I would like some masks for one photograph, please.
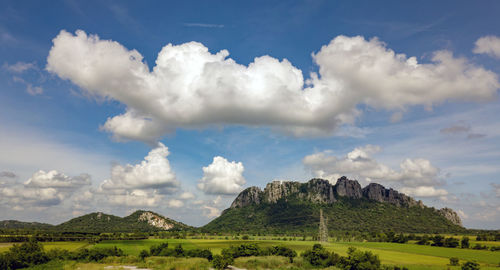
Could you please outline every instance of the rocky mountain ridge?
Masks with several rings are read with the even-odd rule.
[[[365,199],[382,203],[386,203],[394,205],[398,207],[417,207],[422,208],[426,207],[423,203],[412,198],[391,188],[388,189],[381,185],[376,183],[371,183],[364,188],[355,180],[350,180],[343,176],[333,185],[327,180],[315,178],[305,183],[289,181],[274,181],[270,183],[262,190],[258,187],[250,187],[241,192],[231,204],[230,209],[242,208],[250,205],[273,204],[281,200],[287,201],[293,199],[305,200],[312,203],[331,204],[335,204],[341,197],[353,199]],[[460,217],[452,209],[446,208],[435,211],[439,214],[456,225],[463,226]]]

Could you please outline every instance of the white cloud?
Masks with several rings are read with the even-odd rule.
[[[498,58],[500,59],[500,38],[496,36],[486,36],[479,38],[475,43],[475,47],[473,50],[474,53],[479,54],[486,54],[493,57]]]
[[[193,193],[189,192],[183,192],[179,197],[179,199],[186,200],[190,200],[195,198],[195,195]]]
[[[221,212],[220,211],[220,210],[214,207],[204,205],[204,206],[201,207],[201,209],[204,209],[203,214],[205,217],[210,218],[214,218],[219,216]]]
[[[42,87],[38,86],[33,86],[33,85],[28,83],[26,89],[27,93],[33,96],[40,95],[44,92]]]
[[[388,166],[377,161],[372,155],[382,150],[379,146],[368,145],[356,148],[343,157],[334,156],[330,151],[321,152],[309,155],[303,158],[303,164],[312,171],[314,176],[326,179],[335,182],[340,176],[344,175],[364,181],[366,183],[374,181],[386,184],[395,184],[404,187],[408,193],[418,196],[423,196],[422,194],[428,194],[424,196],[440,196],[445,195],[443,190],[435,190],[434,187],[442,184],[439,178],[439,169],[432,165],[429,160],[419,158],[413,159],[407,158],[402,161],[399,166],[401,170],[397,171],[392,169]]]
[[[469,101],[488,100],[496,95],[499,84],[495,73],[473,65],[463,58],[454,58],[448,50],[435,52],[430,63],[418,63],[415,57],[407,57],[403,54],[397,54],[377,39],[366,40],[361,36],[353,37],[338,36],[312,56],[319,69],[319,74],[312,73],[310,79],[304,81],[302,72],[285,59],[281,61],[269,56],[256,57],[247,67],[236,63],[225,49],[213,55],[201,43],[193,42],[176,45],[169,44],[162,49],[157,58],[155,67],[150,71],[141,54],[135,50],[128,50],[120,44],[78,31],[73,35],[63,30],[53,41],[53,46],[47,59],[47,70],[73,82],[92,95],[116,100],[128,106],[125,113],[108,119],[102,128],[112,133],[115,138],[153,141],[165,133],[173,131],[177,128],[193,128],[220,125],[268,126],[300,136],[331,134],[339,125],[352,123],[361,112],[357,108],[359,104],[390,110],[404,111],[405,106],[418,105],[430,106],[449,100],[464,100]]]
[[[18,62],[16,64],[10,65],[6,63],[4,63],[3,67],[9,71],[11,72],[18,73],[22,73],[28,70],[33,69],[38,69],[34,63]]]
[[[179,208],[184,206],[184,203],[180,200],[174,199],[172,199],[168,201],[168,206],[172,208]]]
[[[91,180],[90,175],[86,174],[82,174],[78,176],[74,177],[70,177],[66,175],[55,170],[52,170],[47,172],[40,170],[34,173],[31,178],[26,181],[25,186],[46,188],[50,187],[55,188],[77,188],[82,186],[91,184]]]
[[[409,187],[405,187],[401,189],[401,192],[411,196],[422,197],[434,197],[445,196],[449,193],[446,190],[442,189],[437,189],[431,186],[422,186],[418,187],[413,187],[415,188]]]
[[[179,184],[167,158],[169,154],[168,148],[160,142],[157,147],[151,150],[141,163],[133,165],[128,164],[124,166],[120,165],[113,166],[111,173],[111,178],[104,181],[101,186],[102,189],[133,189],[156,188],[176,188]]]
[[[91,184],[90,177],[88,174],[84,174],[74,177],[70,177],[55,170],[47,172],[41,170],[34,173],[31,178],[27,180],[24,184],[16,183],[10,183],[0,189],[1,198],[0,199],[3,203],[19,207],[28,206],[51,206],[61,204],[63,200],[72,196],[78,189]]]
[[[217,155],[211,164],[206,167],[203,167],[203,177],[198,184],[198,188],[208,194],[236,194],[242,190],[242,186],[246,183],[245,179],[242,174],[244,170],[244,165],[240,162],[236,163],[235,161],[230,162],[226,159]]]
[[[153,207],[157,206],[161,203],[163,199],[162,195],[156,193],[156,191],[149,191],[137,189],[130,191],[125,191],[121,194],[107,194],[106,198],[109,203],[113,205],[125,206],[138,207]]]

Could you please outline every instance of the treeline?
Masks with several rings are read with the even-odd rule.
[[[30,241],[14,245],[6,252],[0,254],[0,269],[4,270],[19,269],[46,263],[52,260],[72,260],[84,262],[98,262],[107,257],[112,256],[124,256],[123,251],[117,247],[109,248],[80,249],[76,251],[71,252],[67,250],[59,249],[55,249],[45,252],[41,244],[33,239]]]

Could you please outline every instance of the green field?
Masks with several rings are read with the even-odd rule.
[[[383,264],[405,266],[411,269],[459,269],[459,267],[448,266],[449,258],[454,257],[459,258],[461,263],[471,259],[481,264],[481,269],[500,269],[500,252],[481,250],[425,246],[413,244],[405,244],[374,242],[330,242],[323,244],[325,248],[343,256],[347,255],[347,249],[352,246],[364,251],[370,251],[378,255]],[[282,245],[293,249],[299,253],[311,248],[317,242],[296,240],[291,241],[273,240],[268,237],[258,237],[253,240],[198,239],[163,239],[129,240],[103,241],[95,245],[91,245],[86,242],[49,242],[43,243],[45,250],[59,248],[72,251],[81,248],[104,247],[111,247],[116,246],[124,251],[128,255],[137,256],[141,250],[146,249],[163,242],[168,242],[170,247],[180,244],[186,249],[209,249],[215,254],[219,254],[223,248],[240,245],[244,243],[255,243],[264,248],[269,246]],[[235,266],[251,269],[255,269],[255,265],[272,267],[280,263],[285,263],[285,258],[275,257],[264,258],[256,257],[254,258],[240,258],[235,261]],[[154,266],[168,259],[168,265],[190,265],[199,259],[177,259],[161,257],[148,259]],[[0,243],[0,252],[6,251],[13,243]],[[477,242],[483,244],[498,246],[498,242]],[[126,262],[117,262],[103,265],[121,264]],[[302,260],[298,257],[295,266]]]
[[[481,264],[482,269],[497,269],[500,262],[500,252],[466,249],[423,246],[412,244],[382,243],[374,242],[332,242],[323,245],[329,250],[334,251],[341,255],[346,255],[348,247],[353,246],[364,251],[371,251],[379,256],[383,264],[402,265],[409,267],[411,269],[444,269],[448,268],[449,258],[454,257],[459,258],[461,262],[468,260],[474,260]],[[125,254],[136,255],[143,249],[149,249],[150,246],[166,241],[172,246],[180,243],[185,249],[200,248],[208,248],[215,254],[220,253],[221,249],[225,248],[231,245],[239,245],[243,243],[257,243],[260,247],[265,247],[277,245],[283,245],[291,248],[295,250],[299,253],[312,247],[316,242],[310,241],[291,241],[269,240],[226,240],[214,239],[210,240],[202,239],[170,239],[166,240],[156,239],[132,241],[104,241],[96,245],[99,247],[109,247],[116,246],[124,250]],[[459,269],[451,267],[449,269]]]

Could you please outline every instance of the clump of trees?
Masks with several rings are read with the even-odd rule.
[[[287,247],[281,246],[274,246],[266,248],[261,248],[255,244],[243,244],[239,246],[233,246],[226,248],[221,251],[221,255],[214,255],[212,262],[212,266],[216,269],[223,269],[234,262],[234,259],[241,257],[258,256],[280,256],[287,257],[292,264],[293,258],[297,256],[297,253],[293,250]]]
[[[181,244],[177,245],[173,248],[168,248],[168,243],[166,242],[159,245],[155,245],[150,247],[149,252],[146,250],[142,250],[139,255],[139,259],[143,260],[147,257],[152,256],[158,256],[181,257],[195,257],[208,259],[210,262],[213,258],[213,255],[211,251],[207,249],[198,249],[184,250]]]
[[[110,248],[104,248],[82,249],[72,252],[60,249],[55,249],[45,252],[41,244],[34,239],[20,244],[16,244],[9,249],[9,251],[0,254],[0,269],[18,269],[32,266],[46,263],[51,260],[57,259],[62,260],[72,260],[90,262],[97,262],[109,256],[123,256],[124,254],[122,250],[116,247]]]
[[[349,256],[345,257],[341,256],[333,252],[328,252],[321,244],[315,244],[311,250],[307,250],[301,255],[304,259],[306,261],[313,266],[318,267],[327,267],[334,266],[342,269],[349,270],[357,269],[358,270],[377,270],[382,269],[379,257],[371,252],[367,251],[360,251],[353,247],[349,247],[347,252]],[[395,269],[393,266],[391,269]],[[398,266],[397,269],[401,269]],[[385,269],[390,269],[386,267]]]

